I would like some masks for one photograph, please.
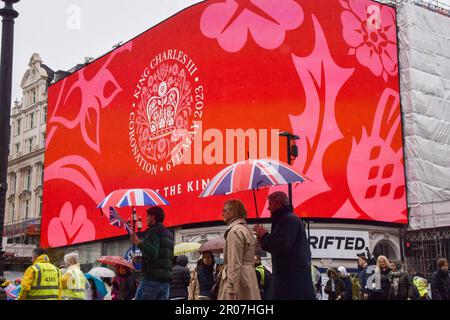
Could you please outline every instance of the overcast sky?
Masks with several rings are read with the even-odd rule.
[[[127,41],[151,27],[185,8],[203,0],[21,0],[15,6],[20,16],[16,19],[15,30],[13,83],[12,101],[22,96],[20,85],[21,78],[28,67],[29,59],[34,52],[39,53],[44,63],[54,70],[67,70],[79,63],[84,63],[84,57],[98,57],[111,50],[112,46],[121,41]],[[450,0],[439,0],[445,3],[450,4]],[[0,2],[2,8],[4,2]]]
[[[39,53],[44,63],[54,70],[67,70],[79,63],[84,63],[84,57],[98,57],[111,50],[113,45],[121,41],[127,41],[160,22],[187,7],[202,0],[21,0],[14,6],[19,13],[19,17],[15,21],[15,37],[14,50],[12,103],[17,98],[21,99],[22,93],[20,83],[25,71],[27,70],[30,57],[35,52]],[[2,8],[4,2],[0,2]]]

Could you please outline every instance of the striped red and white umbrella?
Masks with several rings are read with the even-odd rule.
[[[127,207],[142,206],[169,205],[168,201],[152,189],[120,189],[110,193],[96,208],[113,207]]]
[[[214,195],[225,195],[241,191],[248,190],[257,189],[261,187],[268,186],[282,185],[297,182],[302,182],[309,179],[294,171],[292,167],[287,164],[275,160],[267,159],[249,159],[231,165],[223,169],[213,178],[200,195],[200,197],[206,197]]]

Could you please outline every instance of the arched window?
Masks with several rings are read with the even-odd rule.
[[[399,260],[399,258],[396,253],[396,251],[391,243],[387,241],[380,241],[375,247],[373,253],[375,257],[378,257],[379,255],[383,255],[387,257],[390,261],[393,260]]]

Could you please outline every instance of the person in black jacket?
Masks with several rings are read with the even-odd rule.
[[[366,286],[367,280],[369,276],[367,271],[368,267],[368,261],[365,255],[365,253],[359,253],[361,254],[357,254],[358,258],[358,271],[359,269],[358,278],[360,286],[360,300],[367,300],[368,298],[368,289]]]
[[[137,290],[135,300],[169,300],[169,294],[173,263],[172,261],[173,257],[174,247],[173,237],[170,231],[163,225],[164,217],[164,212],[161,207],[155,206],[147,209],[147,224],[149,228],[143,241],[141,241],[135,233],[131,233],[131,239],[141,251],[142,255],[142,268],[143,278]]]
[[[188,259],[185,255],[181,255],[176,257],[175,261],[175,265],[172,271],[172,278],[170,286],[170,294],[169,298],[172,300],[188,300],[188,288],[190,281],[190,273],[187,267],[186,267],[188,263]]]
[[[289,204],[287,195],[283,192],[274,192],[268,196],[269,205],[268,209],[271,213],[272,217],[272,233],[267,232],[265,228],[261,226],[254,227],[259,242],[263,249],[271,253],[272,257],[273,275],[271,291],[273,300],[315,300],[311,271],[311,255],[310,248],[303,223],[300,218],[293,214],[292,208]]]
[[[438,264],[437,262],[438,267],[437,271],[433,273],[431,281],[431,296],[432,300],[450,300],[450,278],[448,273],[448,269],[449,265],[446,259],[439,259]]]
[[[344,282],[340,277],[338,271],[334,268],[329,268],[327,271],[328,280],[325,286],[324,291],[328,296],[328,300],[345,300],[344,296],[346,287]]]
[[[189,295],[189,300],[212,300],[216,298],[213,296],[212,289],[215,282],[215,278],[214,271],[215,261],[214,256],[210,251],[205,251],[202,255],[201,259],[198,260],[197,265],[194,271],[189,289],[190,290]]]
[[[412,279],[409,276],[403,269],[402,263],[399,261],[394,261],[390,263],[391,271],[388,276],[391,286],[388,295],[388,300],[412,300],[414,297],[414,287],[412,283]]]

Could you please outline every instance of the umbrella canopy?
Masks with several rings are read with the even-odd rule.
[[[174,255],[179,255],[191,252],[199,251],[197,250],[201,247],[201,243],[180,243],[174,246]]]
[[[99,258],[98,257],[97,261],[105,264],[114,265],[119,265],[135,270],[134,266],[129,262],[127,260],[120,256],[103,256]]]
[[[258,189],[259,187],[281,185],[296,182],[302,182],[307,178],[295,172],[293,168],[287,164],[275,160],[267,159],[251,159],[239,162],[226,167],[213,177],[209,183],[200,195],[200,197],[206,197],[214,195],[224,195],[246,190]]]
[[[201,253],[208,251],[212,252],[213,253],[218,253],[223,252],[223,251],[225,244],[225,239],[223,238],[215,238],[213,239],[208,241],[201,245],[201,247],[197,250]]]
[[[116,275],[114,271],[108,268],[104,267],[97,267],[93,268],[87,273],[95,277],[99,278],[103,277],[104,278],[112,278]]]
[[[155,191],[151,189],[120,189],[110,193],[96,208],[113,207],[120,207],[143,206],[169,205],[169,202]]]
[[[89,274],[85,274],[86,279],[90,279],[94,282],[96,291],[98,298],[102,298],[101,299],[107,295],[107,290],[103,281],[100,279],[88,273]]]
[[[18,297],[21,289],[21,285],[15,286],[17,285],[11,284],[6,288],[5,287],[5,291],[7,298],[7,300],[18,300]]]

